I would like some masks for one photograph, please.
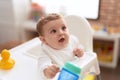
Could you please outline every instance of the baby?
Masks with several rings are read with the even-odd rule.
[[[42,51],[41,56],[39,56],[38,62],[39,70],[41,74],[41,76],[45,79],[43,80],[48,79],[52,79],[60,70],[58,66],[62,66],[68,61],[69,61],[73,60],[75,56],[79,57],[83,56],[83,48],[79,43],[78,39],[75,36],[71,35],[70,34],[68,29],[67,24],[62,16],[58,14],[54,13],[50,14],[49,14],[44,17],[40,18],[40,19],[37,24],[37,31],[39,34],[39,39],[40,39],[42,43],[41,45]]]

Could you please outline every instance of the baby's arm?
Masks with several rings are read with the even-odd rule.
[[[56,73],[58,73],[60,69],[59,70],[59,66],[58,68],[57,66],[53,64],[54,65],[48,66],[45,70],[44,68],[44,73],[47,78],[51,78],[55,77]]]
[[[52,64],[52,60],[47,56],[49,55],[46,55],[41,49],[41,54],[38,59],[38,68],[41,75],[43,79],[41,80],[44,80],[49,79],[54,77],[59,70],[59,68],[54,64]]]
[[[82,57],[84,53],[84,50],[81,48],[78,47],[73,50],[73,54],[78,57]]]
[[[73,54],[78,57],[82,57],[84,52],[84,47],[81,45],[80,44],[78,38],[73,35],[71,35],[71,41],[74,47],[73,46],[74,50],[73,48]]]

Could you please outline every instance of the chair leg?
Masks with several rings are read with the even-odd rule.
[[[101,80],[101,75],[99,74],[100,75],[96,75],[96,80]]]
[[[100,73],[100,69],[99,64],[97,60],[97,58],[95,62],[95,66],[96,74],[99,75]]]

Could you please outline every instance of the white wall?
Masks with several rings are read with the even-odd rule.
[[[0,0],[0,44],[11,40],[20,40],[20,35],[21,25],[24,20],[28,17],[28,13],[30,9],[30,4],[29,0]]]

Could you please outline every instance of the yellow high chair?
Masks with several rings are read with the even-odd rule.
[[[75,60],[78,61],[74,64],[77,64],[81,69],[81,73],[80,75],[85,77],[88,74],[86,73],[93,72],[97,75],[97,80],[100,80],[100,71],[98,62],[96,53],[93,52],[93,31],[90,25],[86,19],[82,17],[73,15],[68,15],[70,16],[65,16],[65,19],[67,23],[67,25],[71,34],[75,35],[79,40],[80,44],[82,44],[84,46],[85,52],[84,56],[82,58]],[[40,53],[41,50],[39,49],[41,49],[40,46],[41,43],[39,39],[37,38],[33,38],[35,39],[31,40],[32,43],[34,40],[35,44],[36,45],[34,45],[27,51],[27,55],[37,58],[39,57],[37,56],[41,55],[37,53]]]

